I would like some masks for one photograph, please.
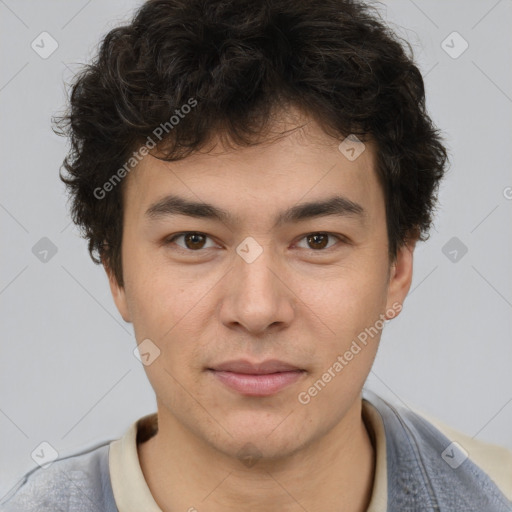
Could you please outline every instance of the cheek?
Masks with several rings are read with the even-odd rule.
[[[187,324],[187,318],[197,315],[200,310],[201,297],[205,294],[198,287],[194,289],[181,287],[175,280],[168,281],[161,276],[155,279],[151,276],[144,278],[140,274],[138,279],[132,281],[130,289],[127,289],[134,328],[143,336],[153,338],[162,342],[182,332]]]
[[[322,330],[328,334],[317,340],[323,349],[315,351],[315,363],[311,377],[300,390],[302,394],[297,397],[298,403],[308,405],[307,413],[315,415],[321,413],[326,421],[338,421],[359,393],[369,373],[377,352],[378,344],[384,323],[379,317],[386,310],[386,283],[381,273],[359,272],[354,271],[336,279],[331,279],[321,292],[320,288],[310,288],[308,297],[311,309],[318,312],[323,324],[330,328]],[[338,407],[331,406],[338,403]]]
[[[387,289],[387,274],[385,269],[370,266],[345,267],[334,272],[322,279],[318,279],[318,276],[313,276],[303,289],[304,302],[325,326],[333,341],[336,345],[347,343],[360,332],[374,323],[386,309]]]
[[[192,284],[183,279],[183,274],[172,272],[172,268],[159,257],[155,257],[154,250],[144,249],[135,245],[127,238],[125,244],[132,249],[124,254],[125,286],[128,306],[132,317],[132,322],[138,339],[146,337],[158,339],[162,337],[179,322],[200,298],[200,287],[197,282]]]
[[[155,343],[160,350],[160,356],[157,360],[157,364],[145,368],[153,385],[163,385],[168,386],[173,383],[168,381],[171,377],[168,372],[183,382],[200,370],[205,355],[213,350],[208,345],[209,336],[204,336],[213,315],[212,298],[212,289],[218,279],[208,279],[203,276],[187,275],[183,273],[170,273],[168,269],[159,269],[154,266],[141,268],[127,285],[135,335],[138,343],[148,338]]]

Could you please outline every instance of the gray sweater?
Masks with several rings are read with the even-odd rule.
[[[512,512],[512,504],[498,488],[483,470],[452,447],[450,440],[426,420],[408,409],[392,405],[370,391],[364,390],[363,397],[377,409],[383,420],[386,438],[388,503],[387,512]],[[26,474],[22,480],[0,504],[0,512],[101,512],[117,512],[109,472],[109,441],[84,452],[78,453],[56,461],[47,469],[37,468]]]

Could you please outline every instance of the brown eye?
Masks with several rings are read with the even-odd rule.
[[[166,241],[166,244],[176,243],[178,247],[184,250],[188,250],[190,252],[196,252],[202,249],[206,249],[211,247],[205,247],[205,244],[209,238],[209,237],[201,233],[193,232],[189,232],[176,235]],[[174,242],[182,237],[184,241],[184,245]]]
[[[187,248],[192,249],[202,249],[205,242],[205,236],[200,234],[195,233],[192,233],[184,235],[185,244]]]
[[[330,233],[320,232],[314,232],[306,235],[301,239],[297,245],[301,248],[306,249],[313,252],[326,252],[337,244],[337,242],[345,243],[349,243],[347,239],[341,235],[335,235]],[[333,239],[330,244],[329,239]]]
[[[315,250],[321,249],[325,248],[328,242],[328,239],[329,235],[323,233],[320,233],[316,234],[312,234],[307,236],[307,241],[310,247]]]

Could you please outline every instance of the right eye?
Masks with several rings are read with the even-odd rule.
[[[210,238],[206,235],[202,233],[198,232],[184,232],[172,236],[166,239],[164,243],[166,246],[174,243],[182,250],[186,252],[198,252],[203,249],[207,249],[212,247],[205,247],[205,241]],[[175,242],[177,240],[183,238],[184,245],[181,245]]]

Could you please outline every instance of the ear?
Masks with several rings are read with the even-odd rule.
[[[413,255],[417,239],[411,239],[398,249],[395,261],[391,265],[389,278],[386,311],[396,311],[397,302],[400,306],[399,310],[391,318],[397,316],[401,310],[404,301],[409,291],[411,285],[413,273]]]
[[[125,322],[131,322],[131,318],[127,304],[126,292],[124,286],[119,285],[112,271],[105,260],[102,257],[102,263],[108,278],[109,282],[110,289],[115,303],[118,310]]]

